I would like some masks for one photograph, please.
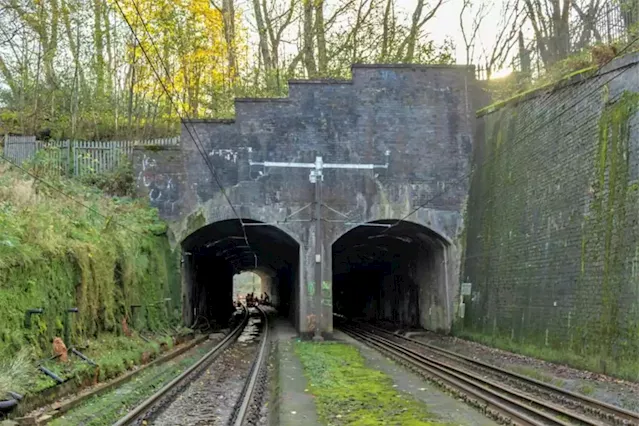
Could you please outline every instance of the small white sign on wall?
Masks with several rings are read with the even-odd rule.
[[[470,283],[462,283],[461,286],[461,295],[463,296],[467,296],[471,295],[472,284]]]

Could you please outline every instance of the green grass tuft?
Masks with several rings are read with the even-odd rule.
[[[578,392],[588,396],[592,395],[595,391],[595,390],[594,386],[590,384],[585,383],[578,386],[577,390]]]
[[[539,381],[551,384],[558,387],[563,387],[565,383],[563,380],[554,377],[550,375],[544,373],[536,369],[531,367],[521,366],[514,366],[509,369],[515,372],[525,376],[530,377]]]
[[[31,362],[31,355],[29,349],[23,349],[10,359],[0,360],[0,400],[4,398],[9,391],[19,392],[21,393],[25,391],[24,384],[32,382],[37,374]]]
[[[524,342],[520,343],[505,336],[492,336],[468,330],[460,330],[456,332],[456,336],[462,338],[515,353],[524,355],[558,364],[567,365],[579,369],[601,373],[605,373],[609,375],[631,381],[638,382],[638,365],[637,361],[624,361],[616,362],[613,360],[597,356],[591,356],[578,354],[572,351],[552,348]],[[607,366],[606,372],[601,369],[603,365]]]

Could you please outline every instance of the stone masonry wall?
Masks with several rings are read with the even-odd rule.
[[[465,66],[357,65],[353,67],[353,79],[346,81],[291,81],[288,98],[278,99],[237,99],[235,120],[199,120],[183,126],[179,159],[159,170],[148,152],[138,152],[135,165],[139,188],[169,221],[174,240],[177,244],[200,226],[235,217],[192,139],[192,135],[198,141],[237,213],[245,218],[276,224],[301,244],[301,275],[298,323],[311,311],[308,298],[308,284],[313,282],[314,249],[315,237],[308,210],[303,210],[284,224],[286,218],[313,200],[313,187],[309,182],[309,170],[250,167],[248,161],[273,161],[312,162],[318,154],[328,163],[385,163],[385,152],[390,151],[389,170],[324,170],[323,201],[334,210],[347,214],[350,224],[340,223],[346,218],[326,208],[323,213],[327,221],[323,238],[323,288],[328,306],[324,314],[327,330],[331,330],[331,244],[356,223],[385,219],[399,219],[420,204],[433,198],[430,203],[407,219],[428,227],[452,244],[451,286],[451,305],[459,273],[458,237],[462,228],[462,213],[468,191],[468,175],[474,122],[473,112],[478,107],[473,70]],[[158,184],[174,198],[168,200],[151,193],[151,184],[144,180],[143,165],[156,167],[146,174],[157,176]],[[169,153],[157,152],[157,164],[163,163]],[[450,324],[438,324],[447,330]],[[170,186],[165,182],[173,176]]]
[[[464,330],[510,342],[515,345],[533,344],[592,359],[598,369],[605,360],[611,370],[635,365],[637,375],[638,343],[638,54],[632,54],[614,61],[594,76],[587,72],[549,88],[479,111],[472,166],[473,170],[467,213],[468,218],[466,252],[461,280],[472,283],[472,295],[465,298]]]

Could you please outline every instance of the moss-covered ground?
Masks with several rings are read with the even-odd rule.
[[[345,344],[330,342],[322,343],[296,342],[295,350],[302,363],[309,385],[309,392],[314,395],[319,417],[324,424],[331,425],[404,425],[411,426],[444,424],[437,421],[426,406],[409,395],[401,393],[394,389],[392,379],[382,372],[366,367],[364,358],[356,348]]]
[[[99,426],[112,424],[134,407],[181,373],[200,358],[213,347],[214,342],[208,341],[163,364],[152,366],[138,374],[134,379],[104,394],[94,397],[51,422],[52,426],[72,425]]]

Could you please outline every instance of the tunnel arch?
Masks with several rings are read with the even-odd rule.
[[[451,328],[453,287],[457,281],[457,269],[451,264],[456,248],[449,238],[427,226],[409,221],[393,219],[382,219],[356,226],[339,236],[332,245],[333,291],[333,307],[335,313],[371,321],[384,321],[407,327],[418,327],[436,331],[448,332]]]
[[[378,220],[373,220],[363,223],[357,224],[353,224],[343,232],[335,235],[332,242],[332,245],[341,238],[351,231],[364,226],[375,225],[373,226],[381,225],[380,228],[384,228],[401,223],[417,226],[424,229],[434,236],[440,239],[446,244],[453,245],[454,243],[444,230],[440,230],[429,223],[424,224],[419,222],[406,219],[376,219]]]
[[[186,324],[192,324],[197,318],[202,317],[220,324],[226,323],[233,310],[233,276],[242,272],[253,272],[264,278],[268,278],[271,299],[277,306],[281,314],[288,315],[294,320],[297,305],[300,259],[300,243],[287,232],[278,226],[247,218],[241,219],[227,219],[214,222],[200,228],[190,234],[182,241],[183,263],[183,319]]]

